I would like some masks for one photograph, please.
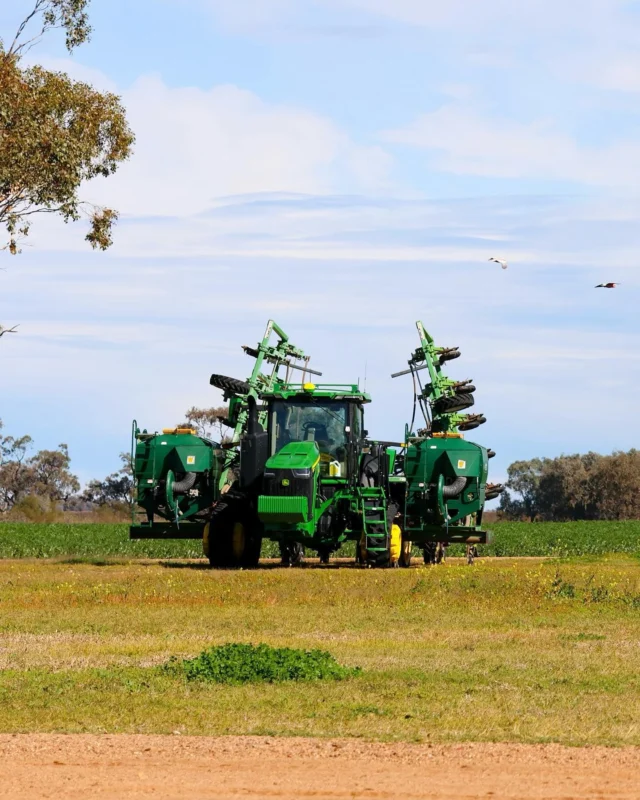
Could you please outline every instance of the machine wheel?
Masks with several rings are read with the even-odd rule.
[[[458,427],[459,431],[469,431],[474,429],[485,423],[486,419],[483,415],[479,415],[479,419],[473,419],[472,421],[460,424]]]
[[[460,393],[450,397],[441,397],[434,401],[432,408],[434,414],[453,413],[459,412],[474,405],[474,399],[472,394],[468,393]]]
[[[425,565],[432,565],[436,563],[436,542],[426,542],[423,547],[423,557]]]
[[[227,394],[246,395],[250,390],[249,384],[244,381],[222,375],[212,374],[210,380],[210,384],[221,390]]]
[[[205,527],[203,535],[203,549],[209,560],[212,567],[222,568],[229,567],[236,568],[257,566],[259,562],[262,540],[259,524],[250,514],[241,511],[237,502],[221,503],[216,507],[216,511]]]
[[[206,524],[203,535],[203,546],[204,554],[208,557],[211,568],[224,568],[230,566],[231,562],[230,542],[227,529],[226,520],[221,516],[215,517]]]
[[[302,544],[297,542],[282,542],[280,547],[281,553],[281,565],[289,567],[302,565],[304,558],[304,548]]]
[[[439,365],[441,366],[447,361],[453,360],[461,356],[461,352],[456,348],[451,348],[440,355],[439,360]]]
[[[406,568],[411,567],[412,555],[412,542],[403,539],[400,560],[399,562],[401,567]]]
[[[318,553],[320,562],[320,564],[329,564],[330,560],[331,550],[327,547],[323,547],[318,549]]]
[[[247,518],[235,520],[231,532],[231,566],[238,567],[256,567],[259,562],[262,542],[262,538],[256,531],[256,526],[251,524]]]

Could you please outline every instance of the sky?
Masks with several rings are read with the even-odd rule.
[[[19,258],[0,251],[0,323],[20,324],[19,335],[0,339],[0,411],[5,433],[32,435],[38,448],[68,443],[74,470],[84,482],[119,468],[118,453],[129,448],[132,418],[148,430],[178,423],[187,407],[217,405],[222,396],[208,384],[211,372],[245,378],[252,365],[239,346],[256,343],[273,317],[330,383],[365,381],[374,401],[367,409],[367,429],[375,438],[401,439],[413,405],[410,378],[391,379],[418,344],[415,321],[422,320],[439,345],[461,347],[462,357],[449,365],[450,377],[475,381],[476,407],[489,421],[467,437],[495,450],[491,479],[502,480],[513,460],[593,450],[604,453],[638,446],[640,250],[640,3],[621,0],[447,0],[91,0],[92,41],[68,56],[58,35],[49,35],[28,58],[120,95],[137,138],[133,157],[113,176],[83,186],[84,199],[120,210],[114,245],[107,253],[94,253],[84,241],[86,222],[68,225],[41,218]],[[17,0],[0,6],[0,36],[8,37],[33,1]],[[622,282],[614,291],[593,289],[601,281]],[[508,271],[488,261],[492,255],[509,260]]]

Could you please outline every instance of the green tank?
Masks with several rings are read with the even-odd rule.
[[[190,428],[165,429],[162,433],[149,433],[140,430],[134,420],[133,431],[134,472],[136,480],[138,513],[145,517],[136,524],[138,538],[161,536],[168,531],[175,531],[179,537],[181,526],[186,539],[195,526],[199,529],[207,522],[209,510],[219,496],[219,478],[224,464],[224,454],[218,443],[199,436]]]

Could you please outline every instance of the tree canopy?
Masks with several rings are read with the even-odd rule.
[[[79,194],[82,183],[98,176],[109,176],[129,157],[134,139],[119,98],[111,93],[98,91],[86,83],[72,80],[66,73],[46,70],[39,66],[25,66],[23,60],[25,54],[48,32],[54,29],[63,29],[69,51],[88,40],[91,32],[86,11],[89,0],[34,0],[34,5],[12,39],[0,38],[0,227],[6,230],[8,241],[4,247],[14,254],[18,253],[20,240],[28,235],[32,216],[45,213],[60,215],[65,221],[78,220],[84,213],[90,221],[90,229],[85,238],[95,248],[106,249],[112,244],[112,228],[118,216],[116,210],[97,206],[82,200]]]
[[[30,456],[26,456],[33,442],[30,436],[13,437],[0,435],[0,512],[7,512],[29,497],[38,497],[54,504],[63,502],[80,489],[79,481],[70,471],[71,460],[66,444],[60,444],[58,450],[41,450]]]
[[[181,424],[187,426],[192,426],[196,431],[198,435],[221,443],[230,441],[231,426],[224,423],[228,416],[229,410],[227,406],[205,408],[191,407],[185,414],[185,421]]]
[[[628,452],[616,452],[605,456],[593,453],[560,456],[556,458],[543,458],[515,462],[509,466],[506,487],[512,491],[502,495],[499,511],[507,518],[547,521],[562,521],[600,519],[622,520],[640,518],[640,451],[632,449]]]

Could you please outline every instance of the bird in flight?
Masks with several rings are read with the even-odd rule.
[[[606,288],[611,289],[615,288],[621,284],[617,282],[608,282],[606,283],[602,283],[595,286],[594,288]]]
[[[16,328],[20,326],[17,325],[11,328],[6,328],[1,325],[0,326],[0,337],[1,337],[6,333],[13,333],[17,332]]]
[[[494,257],[492,257],[488,259],[489,261],[494,262],[500,265],[503,270],[506,270],[508,267],[508,263],[506,260],[502,260]]]

